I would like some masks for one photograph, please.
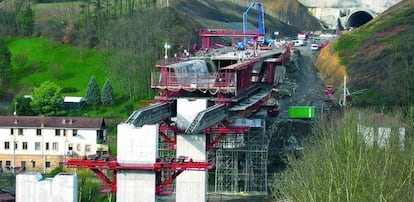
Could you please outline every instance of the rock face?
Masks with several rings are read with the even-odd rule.
[[[364,24],[389,8],[402,0],[385,0],[381,1],[375,0],[297,0],[301,3],[307,7],[309,7],[309,9],[314,16],[320,20],[327,26],[332,29],[345,28],[358,27]]]

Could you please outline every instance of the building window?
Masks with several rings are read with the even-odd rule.
[[[8,170],[12,169],[11,168],[11,161],[6,161],[5,168]]]
[[[10,130],[10,134],[13,135],[14,135],[14,129],[12,127]]]
[[[40,149],[40,142],[35,142],[35,150],[39,151]]]
[[[60,136],[60,129],[55,129],[55,136]]]
[[[32,166],[32,168],[35,168],[36,166],[36,162],[33,160],[31,160]]]
[[[78,132],[78,130],[74,129],[72,130],[73,134],[72,132],[73,136],[77,136]]]
[[[91,150],[91,145],[85,145],[85,152],[90,152]]]
[[[18,148],[18,143],[16,141],[14,144],[14,149],[17,150]]]
[[[58,149],[58,143],[57,142],[53,142],[52,145],[52,150],[57,151]]]
[[[63,129],[63,136],[66,136],[66,129]]]
[[[105,143],[105,139],[104,135],[103,130],[97,130],[97,142],[98,144],[102,144]]]
[[[10,149],[10,142],[4,142],[4,149],[6,149],[6,150]]]
[[[42,134],[42,130],[41,129],[37,129],[36,131],[36,135],[39,136],[43,135]]]
[[[24,171],[26,170],[26,161],[21,161],[21,170]]]
[[[79,144],[77,144],[77,150],[78,152],[81,151],[81,145]]]
[[[22,148],[23,150],[27,150],[28,148],[27,142],[23,142],[22,144]]]
[[[18,135],[23,135],[23,130],[24,129],[20,128],[18,130]]]
[[[47,168],[50,168],[51,166],[51,162],[47,161],[45,164],[46,169]]]
[[[45,147],[46,150],[49,150],[49,144],[50,143],[46,142]]]
[[[67,156],[68,155],[73,155],[73,145],[71,142],[68,146]]]

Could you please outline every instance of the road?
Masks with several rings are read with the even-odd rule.
[[[286,82],[277,86],[276,88],[283,89],[290,93],[291,96],[285,96],[278,101],[281,107],[281,111],[280,118],[287,118],[287,109],[291,106],[315,106],[317,110],[323,109],[326,105],[323,100],[325,95],[324,94],[325,86],[321,76],[314,65],[317,57],[318,51],[311,50],[309,43],[308,45],[294,48],[300,52],[300,56],[298,60],[298,68],[292,66],[287,69]]]

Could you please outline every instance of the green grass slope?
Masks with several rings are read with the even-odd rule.
[[[70,115],[85,116],[91,116],[118,117],[122,119],[128,117],[131,111],[138,106],[134,106],[133,101],[124,99],[125,93],[119,80],[113,79],[109,73],[109,67],[105,65],[105,60],[110,56],[110,52],[93,49],[78,48],[68,45],[60,44],[52,42],[44,38],[14,38],[8,40],[8,47],[12,54],[13,76],[9,91],[8,92],[17,96],[31,93],[33,88],[38,86],[45,81],[52,81],[62,87],[62,95],[67,96],[85,96],[88,83],[91,77],[94,75],[101,90],[107,78],[110,80],[116,96],[116,104],[107,106],[88,106],[84,109],[79,111],[72,111]]]
[[[352,90],[367,89],[367,92],[359,96],[353,103],[363,106],[369,105],[378,107],[399,106],[408,106],[413,104],[412,100],[414,93],[414,80],[410,78],[414,77],[413,63],[414,61],[412,52],[414,49],[414,2],[411,0],[407,0],[399,3],[369,23],[350,33],[342,36],[338,40],[335,49],[341,58],[341,63],[346,65],[348,74],[350,78],[349,85]]]
[[[77,48],[67,45],[53,43],[46,39],[42,38],[22,38],[17,39],[12,39],[8,41],[8,47],[12,54],[12,58],[14,75],[12,86],[16,88],[24,87],[24,93],[30,94],[33,87],[38,86],[43,82],[48,80],[56,82],[61,88],[76,88],[77,92],[66,93],[67,95],[78,96],[85,96],[86,88],[91,77],[93,74],[97,78],[98,84],[102,85],[108,77],[107,73],[107,68],[104,63],[103,59],[107,53],[97,50]]]

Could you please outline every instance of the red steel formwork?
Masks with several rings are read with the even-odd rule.
[[[187,170],[204,171],[210,169],[214,166],[214,160],[210,160],[207,162],[193,162],[191,158],[185,157],[181,157],[176,160],[172,161],[168,161],[159,159],[154,164],[150,165],[122,165],[117,162],[115,158],[107,161],[103,160],[88,160],[87,158],[79,159],[72,159],[65,163],[66,167],[71,168],[85,168],[90,169],[106,184],[110,187],[110,190],[101,190],[104,192],[108,191],[115,193],[117,189],[116,184],[116,177],[117,171],[122,170],[140,170],[156,172],[159,177],[158,173],[163,172],[169,172],[172,174],[164,181],[159,180],[161,179],[157,179],[157,185],[155,188],[155,192],[158,194],[168,193],[170,192],[165,192],[165,188],[180,174],[184,171]],[[112,180],[105,174],[104,170],[108,171],[112,171]]]
[[[117,188],[116,183],[116,175],[118,170],[142,170],[151,171],[156,173],[157,183],[155,189],[155,194],[169,194],[173,191],[167,188],[178,175],[187,170],[198,171],[205,171],[213,168],[215,164],[214,159],[211,159],[207,162],[194,162],[191,157],[182,156],[172,159],[156,159],[155,164],[143,165],[118,164],[116,157],[104,156],[98,156],[94,155],[92,156],[84,157],[81,159],[70,159],[64,164],[69,168],[82,168],[91,169],[103,182],[109,186],[109,190],[102,190],[102,192],[111,192],[116,193]],[[225,135],[234,134],[241,134],[248,131],[248,127],[212,127],[204,130],[203,133],[207,135],[208,141],[206,145],[206,151],[216,148],[213,146],[218,143]],[[169,144],[170,149],[176,149],[176,134],[184,131],[183,130],[170,126],[160,126],[159,130],[160,132],[160,137]],[[161,178],[161,172],[168,172],[168,176],[163,182]],[[163,133],[170,132],[174,133],[173,139],[171,139]],[[106,175],[104,171],[112,171],[112,178]],[[216,134],[219,136],[213,137],[212,135]]]

